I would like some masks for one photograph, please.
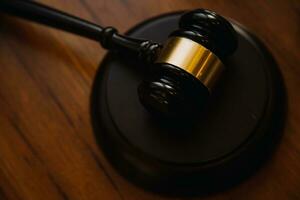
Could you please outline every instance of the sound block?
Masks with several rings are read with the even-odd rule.
[[[147,66],[133,58],[111,53],[106,56],[99,68],[94,81],[91,98],[91,112],[93,129],[97,140],[105,155],[118,172],[135,183],[153,191],[162,192],[172,194],[184,194],[207,193],[225,189],[241,181],[254,172],[272,151],[280,135],[284,117],[284,92],[281,78],[274,61],[264,46],[252,35],[239,24],[231,22],[238,34],[239,45],[236,53],[225,62],[226,70],[222,79],[213,93],[207,106],[203,112],[195,114],[195,120],[189,123],[177,121],[165,122],[157,119],[149,114],[138,100],[137,87],[145,75]],[[169,33],[176,29],[180,13],[174,13],[157,17],[146,21],[131,29],[127,34],[132,37],[143,38],[158,42],[165,42]]]

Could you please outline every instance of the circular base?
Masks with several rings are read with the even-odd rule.
[[[206,109],[201,113],[196,113],[196,120],[190,123],[182,122],[162,122],[157,120],[147,112],[138,100],[137,87],[144,77],[143,70],[146,66],[132,58],[125,58],[119,55],[111,54],[107,55],[101,65],[94,82],[91,101],[92,122],[96,137],[104,151],[106,156],[121,174],[139,184],[156,191],[177,193],[188,192],[207,192],[225,188],[241,180],[252,172],[269,153],[279,135],[283,112],[283,91],[280,77],[277,71],[276,65],[264,47],[240,25],[233,23],[234,27],[238,34],[239,46],[235,54],[226,61],[227,70],[212,96]],[[128,34],[133,37],[144,38],[159,42],[165,41],[169,33],[176,29],[180,14],[176,13],[158,17],[147,21],[133,28]]]

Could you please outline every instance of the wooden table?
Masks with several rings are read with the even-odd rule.
[[[106,52],[96,43],[79,37],[14,18],[0,15],[0,176],[0,199],[45,200],[67,199],[78,200],[122,199],[133,200],[168,199],[162,196],[144,191],[123,179],[109,164],[96,144],[91,128],[89,112],[89,98],[92,82],[99,63]],[[118,27],[122,33],[142,20],[165,12],[203,7],[211,9],[221,14],[234,19],[245,25],[263,40],[274,56],[279,65],[286,86],[288,107],[286,125],[281,143],[271,159],[251,178],[239,185],[227,191],[201,198],[206,199],[281,199],[300,199],[300,30],[300,0],[213,0],[98,0],[74,0],[70,1],[52,0],[43,0],[41,2],[98,23]]]

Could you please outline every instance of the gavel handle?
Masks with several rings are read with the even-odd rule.
[[[1,12],[15,16],[52,27],[91,39],[99,42],[105,49],[115,50],[130,51],[135,53],[142,57],[142,59],[151,60],[155,57],[157,50],[160,49],[161,45],[150,41],[131,38],[118,34],[117,30],[112,27],[108,27],[104,28],[100,26],[90,22],[71,15],[66,13],[36,2],[27,0],[0,0],[0,12]]]

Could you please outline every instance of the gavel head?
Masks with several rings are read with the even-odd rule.
[[[179,29],[171,33],[163,48],[160,52],[147,78],[138,86],[138,93],[141,103],[145,106],[147,110],[156,115],[166,118],[189,118],[195,112],[199,112],[203,107],[207,101],[210,94],[225,67],[223,64],[224,59],[232,54],[237,47],[237,37],[235,31],[232,26],[227,20],[213,12],[203,9],[199,9],[183,14],[179,21]]]

